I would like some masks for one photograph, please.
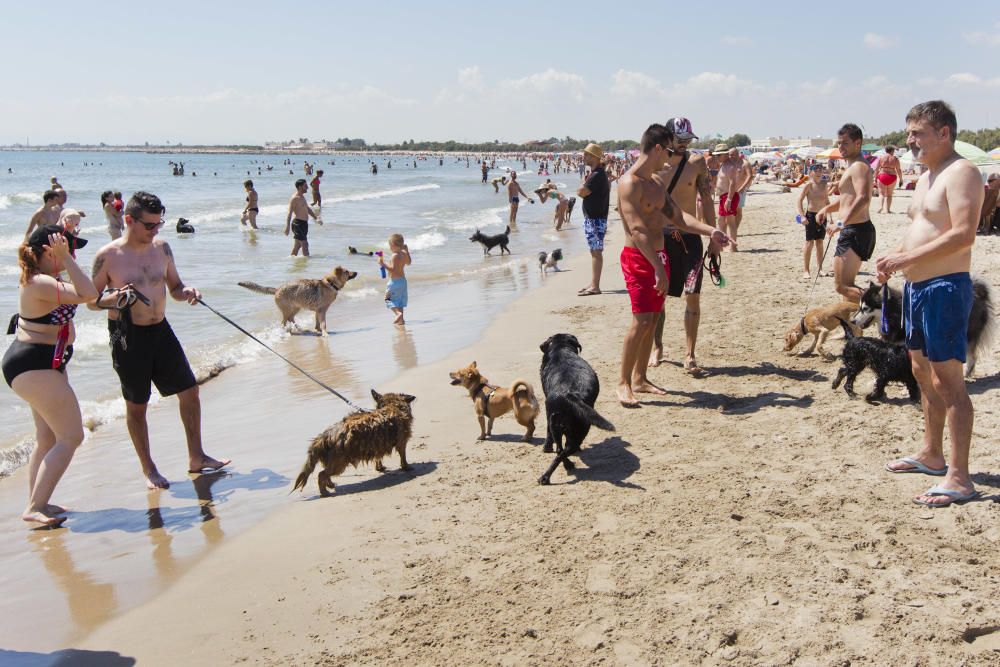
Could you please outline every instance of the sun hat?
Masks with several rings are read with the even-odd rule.
[[[693,133],[692,125],[689,119],[681,117],[673,117],[667,123],[667,127],[672,131],[676,138],[683,141],[685,140],[698,139],[699,137]]]
[[[728,153],[729,148],[728,144],[724,143],[718,143],[714,148],[712,152],[713,155],[719,155]]]
[[[27,245],[33,248],[40,254],[44,246],[49,244],[49,235],[61,235],[65,237],[69,244],[70,248],[79,249],[87,245],[88,241],[73,234],[67,232],[61,227],[57,225],[44,225],[35,230],[28,239]]]
[[[602,159],[604,156],[604,152],[600,145],[593,143],[589,143],[583,150],[583,152],[587,153],[598,159]]]

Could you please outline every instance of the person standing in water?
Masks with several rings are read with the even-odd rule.
[[[240,220],[241,224],[245,227],[249,221],[250,228],[257,230],[256,220],[259,213],[258,198],[258,194],[254,187],[253,181],[248,179],[244,183],[245,190],[247,194],[246,199],[246,205]]]
[[[507,185],[510,209],[509,210],[509,225],[516,228],[516,219],[519,206],[520,196],[526,197],[531,204],[535,203],[523,190],[517,180],[517,173],[512,171],[510,175],[510,181]]]
[[[308,218],[311,217],[316,220],[317,224],[323,224],[316,214],[307,203],[304,195],[307,188],[307,183],[305,179],[298,179],[295,183],[296,192],[290,199],[284,234],[288,236],[291,229],[293,237],[292,256],[297,256],[301,248],[304,257],[309,257],[308,230]]]

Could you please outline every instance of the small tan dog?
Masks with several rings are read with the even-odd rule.
[[[539,405],[533,389],[526,381],[517,378],[508,389],[490,384],[478,371],[476,361],[469,365],[448,374],[452,385],[461,386],[468,390],[474,404],[481,431],[478,440],[485,440],[492,435],[492,429],[494,420],[512,410],[518,423],[527,429],[523,440],[530,443],[535,429],[535,420],[539,413]]]
[[[805,354],[812,354],[815,350],[826,359],[832,359],[833,355],[824,350],[823,345],[827,337],[832,331],[840,329],[840,319],[847,321],[856,335],[861,335],[861,329],[849,321],[861,306],[849,301],[843,301],[836,304],[810,310],[801,318],[799,322],[788,330],[785,335],[784,351],[790,353],[807,334],[814,334],[812,344]]]
[[[282,327],[290,322],[296,330],[300,329],[293,318],[302,309],[315,311],[315,330],[325,337],[327,333],[326,313],[328,309],[337,298],[340,290],[358,274],[338,266],[321,279],[301,279],[289,282],[277,288],[262,286],[253,282],[239,282],[238,285],[255,292],[265,294],[273,294],[277,305],[282,315]]]
[[[355,467],[362,463],[373,462],[377,471],[384,472],[383,458],[395,451],[399,453],[401,470],[410,470],[406,457],[406,445],[412,433],[413,416],[410,404],[416,399],[412,395],[396,393],[379,394],[372,389],[372,394],[377,406],[374,411],[353,413],[346,416],[338,423],[315,437],[310,445],[306,462],[291,491],[303,490],[311,474],[317,465],[323,466],[317,477],[321,496],[328,497],[335,488],[332,478],[341,475],[349,464]]]

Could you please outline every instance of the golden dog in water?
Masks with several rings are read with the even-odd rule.
[[[325,336],[327,335],[326,313],[328,309],[337,298],[340,290],[358,274],[338,266],[321,279],[300,279],[286,283],[277,288],[262,286],[253,282],[238,282],[240,286],[255,292],[274,295],[275,301],[282,315],[282,325],[290,323],[298,330],[294,317],[302,309],[315,311],[315,330]]]

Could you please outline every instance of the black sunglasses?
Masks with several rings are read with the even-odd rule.
[[[165,225],[165,220],[161,219],[158,223],[148,223],[141,220],[136,220],[133,222],[137,222],[142,225],[148,231],[152,231],[160,228]]]

